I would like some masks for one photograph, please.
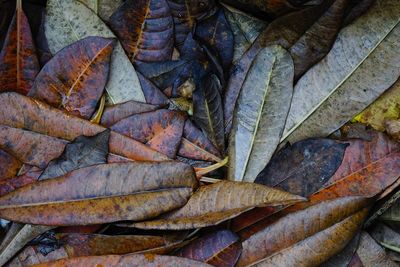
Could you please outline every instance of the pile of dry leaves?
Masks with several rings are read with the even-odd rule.
[[[50,0],[0,0],[0,209],[1,227],[0,266],[334,266],[396,266],[400,260],[400,69],[400,0]]]

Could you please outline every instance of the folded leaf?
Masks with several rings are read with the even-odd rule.
[[[236,266],[246,266],[261,262],[260,266],[273,266],[272,263],[282,266],[319,265],[333,255],[340,251],[353,236],[361,226],[368,212],[367,206],[370,202],[366,198],[358,197],[347,197],[319,203],[304,210],[289,214],[252,236],[243,242],[243,250],[239,260]],[[315,251],[312,253],[307,253],[308,250]]]
[[[255,182],[269,186],[279,188],[286,191],[306,197],[320,189],[335,173],[338,168],[341,164],[348,144],[329,139],[307,139],[286,147],[276,153],[266,167],[257,177]]]
[[[11,127],[22,128],[31,131],[70,141],[81,135],[91,136],[104,131],[106,129],[96,124],[93,124],[87,121],[67,114],[61,111],[51,107],[39,101],[13,93],[4,93],[0,95],[0,124],[6,125]],[[114,132],[110,132],[110,137],[109,148],[110,152],[130,159],[146,161],[158,161],[169,160],[166,156],[151,149],[139,142]]]
[[[193,241],[184,247],[179,250],[175,255],[181,257],[183,257],[203,262],[210,264],[214,266],[227,267],[231,266],[233,267],[238,259],[241,252],[241,244],[237,235],[232,232],[228,230],[220,230],[208,234]]]
[[[45,30],[46,36],[50,50],[54,54],[63,48],[79,40],[89,36],[100,36],[106,38],[115,38],[115,36],[103,21],[93,12],[83,4],[76,0],[71,1],[53,0],[47,0],[47,11],[45,23]],[[144,102],[145,100],[139,81],[134,68],[125,53],[120,43],[116,43],[112,55],[109,79],[106,86],[109,102],[114,104],[134,100]]]
[[[375,101],[363,111],[355,117],[354,117],[353,121],[363,123],[371,126],[375,129],[381,131],[385,131],[385,122],[388,120],[395,120],[400,118],[400,80],[398,80],[392,87],[385,92]]]
[[[227,181],[222,181],[215,184],[200,187],[198,191],[193,195],[185,206],[178,210],[165,215],[160,219],[152,221],[142,222],[132,224],[132,226],[142,229],[169,229],[171,230],[199,228],[217,224],[234,217],[245,211],[257,206],[271,206],[296,203],[304,200],[304,198],[288,193],[261,185],[250,183]]]
[[[223,117],[222,102],[220,93],[222,89],[220,81],[216,75],[212,74],[200,77],[196,84],[196,90],[193,95],[193,107],[194,105],[193,116],[194,120],[212,142],[220,151],[224,151],[225,145],[225,138],[223,128]]]
[[[398,37],[400,33],[400,2],[392,0],[377,0],[367,13],[352,24],[341,31],[331,51],[327,56],[304,75],[295,86],[291,108],[285,128],[285,132],[282,141],[294,142],[305,138],[329,135],[365,108],[396,81],[400,74],[400,70],[397,65],[399,56],[396,49]],[[382,4],[387,8],[381,9]]]
[[[185,117],[183,113],[163,109],[155,111],[133,115],[127,118],[121,120],[112,126],[111,127],[112,130],[139,141],[145,144],[153,149],[162,153],[171,158],[175,158],[182,136],[185,121]]]
[[[268,163],[274,152],[279,142],[285,123],[287,114],[290,106],[290,102],[293,92],[293,62],[290,56],[284,49],[279,46],[272,46],[262,50],[257,56],[247,76],[236,106],[229,146],[229,156],[230,160],[228,174],[228,179],[239,181],[243,180],[252,182]]]
[[[140,73],[137,73],[146,101],[146,103],[156,105],[166,106],[169,104],[169,100],[165,94],[150,81]]]
[[[45,267],[90,266],[107,266],[111,267],[126,266],[157,266],[174,267],[178,266],[185,267],[210,267],[211,265],[183,258],[180,258],[172,256],[164,256],[149,254],[128,254],[120,256],[116,255],[98,256],[84,257],[80,257],[69,259],[62,259],[54,262],[32,265],[32,267]]]
[[[10,25],[8,29],[7,35],[0,53],[0,92],[9,91],[15,91],[26,95],[32,86],[35,78],[40,69],[33,40],[29,23],[27,18],[22,8],[22,0],[18,0],[16,9]]]
[[[173,48],[173,21],[170,9],[166,0],[126,0],[113,14],[108,21],[111,28],[116,34],[120,40],[128,56],[132,62],[137,61],[153,62],[156,61],[163,61],[171,59]]]
[[[177,208],[185,204],[196,184],[196,179],[192,168],[186,164],[171,162],[163,163],[129,163],[97,165],[76,170],[57,178],[41,181],[32,185],[28,185],[0,198],[0,216],[10,220],[33,224],[56,225],[80,225],[104,223],[122,220],[143,220]]]
[[[0,150],[0,181],[15,176],[22,166],[22,162],[5,151],[4,150]]]
[[[57,108],[63,108],[69,113],[89,120],[95,111],[97,104],[101,97],[108,78],[111,55],[113,48],[114,40],[100,37],[87,37],[68,46],[58,52],[43,68],[38,75],[29,93],[29,96],[43,101]]]
[[[128,117],[132,115],[148,112],[156,110],[161,107],[157,105],[153,105],[134,101],[129,101],[124,103],[114,105],[106,107],[102,115],[101,120],[101,125],[108,127],[118,122],[123,119]]]
[[[58,158],[50,162],[39,178],[41,180],[49,179],[61,176],[73,170],[98,164],[103,164],[107,163],[108,146],[110,134],[110,130],[107,130],[91,137],[80,136],[70,143],[66,145],[63,154]]]

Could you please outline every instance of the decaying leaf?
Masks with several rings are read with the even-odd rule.
[[[148,104],[135,101],[129,101],[124,103],[114,105],[106,107],[102,115],[101,120],[101,125],[109,127],[119,121],[132,115],[148,112],[156,110],[161,107],[157,105]]]
[[[60,156],[63,150],[68,141],[58,138],[16,128],[0,125],[0,145],[4,151],[9,153],[25,164],[36,166],[43,169],[47,166],[50,161]]]
[[[27,246],[21,250],[7,265],[7,266],[12,267],[19,267],[30,266],[34,264],[38,264],[47,262],[52,261],[54,261],[68,257],[64,249],[59,249],[52,251],[45,255],[42,254],[39,247],[35,246]]]
[[[14,93],[4,93],[0,95],[0,124],[6,125],[11,127],[22,128],[37,133],[46,134],[46,135],[70,141],[81,135],[88,136],[92,136],[105,130],[105,128],[87,121],[67,114],[61,111],[51,107],[39,101]],[[155,151],[139,142],[114,132],[110,132],[109,148],[110,152],[121,156],[135,160],[154,161],[159,161],[168,160],[168,157]],[[60,155],[63,151],[59,151]]]
[[[27,165],[23,165],[22,170],[23,171],[20,171],[18,176],[11,177],[6,179],[1,179],[0,182],[0,197],[28,184],[36,182],[39,177],[42,173],[43,171],[40,169],[36,167]]]
[[[110,130],[105,130],[105,131],[91,137],[80,136],[70,143],[65,146],[65,149],[62,155],[56,159],[50,162],[39,178],[39,180],[45,180],[61,176],[73,170],[98,164],[103,164],[107,163],[108,146],[110,134]]]
[[[30,241],[34,238],[47,231],[54,227],[46,226],[23,225],[21,224],[13,223],[11,230],[8,233],[6,237],[1,244],[0,249],[0,265],[2,266],[9,260],[21,249]]]
[[[400,120],[388,120],[390,121],[386,121],[385,126],[387,133],[392,137],[398,141],[400,140]]]
[[[183,135],[178,152],[178,155],[184,157],[197,160],[210,161],[218,162],[222,161],[220,152],[218,150],[202,131],[193,124],[189,118],[185,123]]]
[[[301,195],[306,197],[320,189],[335,173],[338,168],[341,165],[347,145],[349,144],[329,139],[307,139],[285,147],[274,155],[271,160],[262,172],[257,177],[255,182],[269,186],[280,188],[291,193]]]
[[[225,16],[229,23],[231,28],[234,35],[234,49],[233,60],[234,62],[240,59],[241,57],[252,44],[256,39],[263,29],[267,26],[267,22],[264,21],[247,14],[226,4],[223,4]]]
[[[62,259],[54,262],[32,265],[32,267],[52,267],[87,266],[111,266],[115,267],[120,266],[147,266],[149,267],[154,266],[177,267],[175,266],[188,267],[211,267],[211,265],[183,258],[176,257],[172,256],[165,256],[149,254],[128,254],[123,256],[114,255],[100,256],[80,257],[69,259]]]
[[[226,267],[235,266],[240,254],[242,249],[241,244],[237,235],[232,232],[228,230],[220,230],[208,234],[193,241],[184,247],[179,250],[175,255],[178,256],[195,260],[207,263],[216,266]]]
[[[166,95],[149,80],[141,74],[137,73],[146,101],[146,103],[156,105],[166,106],[169,104],[169,100]]]
[[[236,266],[244,266],[260,264],[259,266],[316,266],[322,263],[345,247],[361,226],[368,213],[368,208],[366,208],[370,202],[365,198],[359,197],[347,197],[319,203],[304,210],[289,214],[249,238],[243,242],[243,250],[239,260]]]
[[[165,162],[161,163],[122,163],[97,165],[76,170],[57,178],[41,181],[18,189],[0,198],[0,216],[10,220],[33,224],[56,225],[80,225],[110,222],[121,220],[143,220],[180,207],[185,204],[197,182],[192,168],[182,163],[174,162]]]
[[[394,267],[398,266],[398,264],[392,261],[382,247],[380,247],[368,233],[364,232],[361,235],[359,247],[357,250],[357,255],[361,262],[364,267],[373,267],[377,266]]]
[[[234,37],[229,24],[226,19],[224,13],[221,8],[216,14],[205,20],[198,23],[195,28],[194,39],[198,39],[209,47],[211,47],[215,50],[221,61],[223,69],[227,73],[231,65],[233,57]]]
[[[388,250],[392,250],[396,252],[400,252],[400,234],[396,232],[396,231],[382,223],[378,223],[370,230],[369,231],[370,234],[373,239]]]
[[[293,98],[282,141],[294,142],[309,137],[315,137],[328,135],[339,128],[346,122],[364,109],[396,81],[400,73],[398,66],[398,54],[394,53],[398,44],[397,40],[400,33],[400,2],[391,0],[378,0],[363,16],[341,31],[330,53],[303,76],[295,86]],[[384,10],[380,9],[383,4],[386,8]]]
[[[71,1],[55,0],[47,0],[47,11],[45,23],[45,33],[51,53],[54,54],[63,48],[81,39],[91,36],[98,36],[106,38],[115,38],[114,34],[98,16],[83,4],[76,0]],[[125,54],[123,49],[120,43],[116,43],[113,52],[111,62],[109,79],[106,86],[109,102],[114,104],[134,100],[144,102],[145,100],[139,81],[134,68]]]
[[[5,179],[10,178],[16,175],[22,166],[22,162],[5,151],[0,149],[0,182]]]
[[[224,151],[225,145],[225,139],[223,127],[223,115],[222,102],[220,93],[222,90],[220,81],[216,75],[210,74],[211,75],[206,75],[196,82],[196,90],[193,95],[194,114],[193,115],[195,121],[212,142],[220,151]]]
[[[386,91],[374,102],[363,111],[352,119],[354,121],[366,124],[371,126],[375,129],[381,131],[385,131],[385,122],[388,120],[396,120],[400,118],[400,80],[398,80],[391,88]]]
[[[279,142],[285,124],[286,118],[290,105],[288,99],[291,99],[293,92],[293,62],[288,53],[282,48],[278,46],[272,46],[262,50],[257,56],[247,76],[240,95],[235,112],[229,146],[229,159],[230,157],[228,179],[239,181],[243,180],[252,182],[267,164],[274,152]]]
[[[185,121],[185,117],[183,113],[164,109],[160,109],[155,111],[133,115],[127,118],[121,120],[112,126],[111,127],[112,130],[132,138],[146,144],[148,146],[166,155],[171,158],[175,158],[182,137]]]
[[[78,0],[83,3],[88,7],[95,13],[99,15],[102,20],[107,21],[110,17],[115,11],[123,2],[123,0]]]
[[[0,53],[0,92],[9,91],[15,91],[23,94],[27,94],[31,87],[36,76],[39,71],[39,63],[36,54],[35,47],[28,20],[22,8],[22,0],[18,0],[14,15],[11,21],[3,47]]]
[[[173,21],[170,9],[166,0],[127,0],[116,10],[110,18],[109,23],[110,27],[116,34],[120,40],[128,56],[132,62],[137,61],[151,62],[158,61],[170,60],[173,52]]]
[[[173,16],[175,32],[175,45],[180,49],[185,40],[188,33],[191,32],[196,22],[196,21],[204,19],[212,15],[216,12],[216,5],[214,0],[168,0],[169,5]]]
[[[100,37],[88,37],[72,44],[59,51],[44,67],[38,75],[29,93],[29,96],[43,101],[57,108],[63,108],[69,113],[83,118],[88,119],[92,116],[101,97],[108,78],[111,55],[113,48],[113,40]]]
[[[230,181],[222,181],[217,183],[200,187],[190,199],[186,205],[178,210],[162,216],[161,219],[135,223],[131,226],[143,229],[168,229],[173,230],[198,228],[217,224],[236,216],[245,211],[258,206],[271,206],[296,203],[304,200],[304,198],[282,191],[270,188],[265,186],[252,183],[242,183]]]

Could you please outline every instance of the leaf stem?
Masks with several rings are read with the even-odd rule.
[[[228,163],[228,157],[225,158],[225,159],[217,163],[204,168],[194,168],[196,173],[197,178],[199,178],[199,179],[206,174],[218,169],[224,166]]]

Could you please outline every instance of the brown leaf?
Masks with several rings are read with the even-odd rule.
[[[54,262],[32,265],[32,267],[73,267],[106,266],[110,267],[127,266],[140,266],[155,267],[157,266],[174,267],[178,266],[183,267],[210,267],[211,265],[206,264],[183,258],[180,258],[172,256],[164,256],[149,254],[128,254],[123,256],[113,255],[101,256],[81,257],[69,259],[62,259]]]
[[[87,37],[66,47],[57,53],[43,68],[38,75],[32,88],[29,93],[30,96],[48,103],[52,106],[58,108],[62,107],[69,113],[84,118],[89,119],[94,112],[98,101],[103,93],[108,77],[111,55],[113,48],[114,40],[100,37]]]
[[[162,61],[171,59],[173,48],[173,21],[170,9],[166,0],[128,0],[123,3],[114,13],[110,18],[109,23],[111,28],[119,38],[128,56],[132,62],[137,61],[145,61],[147,62]]]
[[[216,266],[225,267],[234,266],[238,259],[242,249],[241,244],[237,235],[232,232],[228,230],[220,230],[218,231],[212,232],[197,239],[193,241],[184,247],[179,250],[175,255],[181,257],[183,257],[207,263]]]
[[[91,136],[104,131],[105,128],[87,121],[67,114],[61,111],[51,107],[39,101],[13,93],[4,93],[0,95],[0,124],[6,125],[11,127],[20,128],[58,138],[71,141],[80,135]],[[142,161],[160,161],[169,160],[166,156],[153,150],[137,141],[114,132],[111,132],[110,136],[109,149],[110,153],[116,154],[130,159]]]
[[[400,120],[389,120],[385,122],[385,125],[386,131],[389,135],[395,139],[395,140],[400,141]]]
[[[46,167],[51,160],[59,157],[68,141],[63,140],[58,138],[16,128],[0,125],[0,146],[9,153],[25,164],[36,166],[42,169]]]
[[[83,234],[72,233],[68,234],[57,234],[56,237],[63,246],[63,249],[67,252],[69,258],[84,256],[98,256],[112,254],[118,255],[137,252],[146,253],[152,253],[151,251],[157,251],[157,253],[166,252],[173,249],[176,244],[183,241],[175,236],[162,236],[140,235],[123,235],[111,236],[96,234]]]
[[[45,255],[42,254],[40,250],[41,249],[36,246],[27,246],[17,255],[9,262],[7,266],[10,267],[21,267],[30,266],[34,264],[38,264],[51,261],[55,261],[60,259],[67,258],[68,255],[66,254],[65,250],[61,248],[51,252]]]
[[[144,229],[165,229],[176,230],[198,228],[217,224],[234,217],[245,211],[257,206],[271,206],[296,203],[304,200],[304,198],[282,191],[270,188],[265,186],[252,183],[226,181],[222,181],[217,183],[201,187],[190,199],[186,205],[180,209],[165,215],[159,220],[141,222],[132,224],[133,227]]]
[[[163,109],[155,111],[133,115],[127,118],[121,120],[112,126],[111,127],[112,130],[139,141],[145,144],[153,149],[162,153],[171,158],[175,158],[181,139],[185,121],[184,113]]]
[[[245,266],[259,262],[267,266],[272,266],[274,262],[277,266],[317,266],[342,249],[351,239],[356,233],[368,213],[366,206],[370,203],[366,198],[358,197],[347,197],[319,203],[304,210],[289,214],[270,225],[261,231],[253,235],[243,243],[243,250],[239,260],[236,266]]]
[[[106,107],[102,115],[101,120],[101,124],[105,126],[105,127],[109,127],[123,119],[133,115],[153,111],[159,109],[160,107],[159,105],[155,105],[138,102],[132,100],[127,102]]]
[[[23,94],[27,94],[31,87],[36,76],[39,71],[39,63],[36,54],[35,47],[32,36],[28,20],[22,8],[22,0],[18,0],[16,10],[14,16],[8,29],[7,36],[4,42],[3,48],[0,53],[0,91],[15,91]]]
[[[39,168],[27,165],[24,165],[25,169],[20,175],[6,179],[4,179],[0,180],[0,197],[28,184],[30,184],[36,182],[40,175],[42,174],[43,170],[39,169]],[[25,167],[25,166],[29,166],[30,167]]]
[[[175,162],[153,163],[138,163],[107,164],[97,165],[76,170],[57,178],[37,182],[14,191],[0,198],[0,217],[10,220],[33,224],[56,225],[81,225],[102,223],[123,220],[143,220],[180,207],[185,204],[197,182],[192,168],[182,163]]]
[[[196,21],[204,19],[212,15],[216,12],[216,5],[214,0],[208,0],[204,1],[200,0],[167,0],[171,10],[174,22],[175,34],[175,46],[181,48],[189,32],[191,32],[196,22]]]
[[[0,182],[5,179],[10,178],[16,175],[21,167],[22,167],[22,162],[5,151],[0,149]]]
[[[184,126],[183,135],[180,146],[179,145],[178,155],[184,157],[197,160],[210,161],[218,162],[222,161],[220,152],[204,134],[204,133],[193,124],[190,119],[187,119]]]

